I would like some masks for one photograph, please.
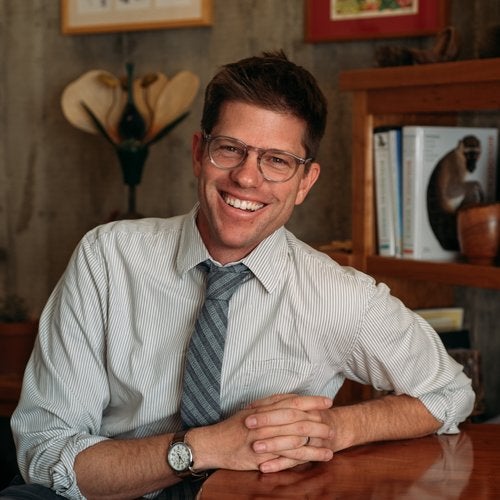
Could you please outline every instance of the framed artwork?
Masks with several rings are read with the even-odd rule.
[[[213,0],[61,0],[61,29],[64,34],[81,34],[144,30],[198,26],[209,26],[212,22]]]
[[[445,27],[448,19],[448,0],[305,0],[305,38],[307,42],[340,41],[381,38],[425,36],[436,34]]]

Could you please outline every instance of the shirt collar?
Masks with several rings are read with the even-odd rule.
[[[177,257],[177,270],[182,276],[191,269],[200,263],[210,258],[210,256],[202,240],[196,224],[196,218],[199,208],[198,202],[191,210],[184,219],[182,226],[179,247],[179,251]]]
[[[281,227],[260,243],[251,253],[241,260],[252,272],[270,294],[284,278],[285,265],[288,258],[288,246],[285,227]],[[196,224],[196,218],[199,208],[198,202],[185,218],[182,228],[179,247],[179,252],[177,256],[177,269],[179,274],[183,275],[195,266],[211,257],[202,240]]]

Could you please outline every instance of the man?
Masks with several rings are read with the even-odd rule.
[[[21,400],[12,420],[21,472],[27,482],[38,483],[70,498],[135,498],[151,493],[156,494],[180,481],[179,472],[196,475],[218,468],[275,472],[306,462],[330,460],[336,451],[365,442],[422,436],[434,432],[454,432],[472,409],[474,396],[461,367],[447,355],[434,330],[390,295],[386,286],[353,269],[343,268],[298,240],[283,227],[318,179],[321,166],[314,160],[326,123],[326,102],[313,77],[279,53],[249,58],[223,67],[207,87],[200,133],[193,134],[193,169],[198,181],[199,204],[187,215],[166,220],[150,219],[112,223],[95,229],[84,237],[42,314],[39,337],[25,375]],[[206,270],[198,265],[206,260],[209,269],[240,263],[250,272],[229,301],[229,315],[220,380],[220,418],[210,425],[187,425],[178,408],[185,403],[188,348],[205,296]],[[391,392],[383,398],[339,408],[331,402],[346,377]],[[189,429],[180,441],[173,436],[183,425]]]

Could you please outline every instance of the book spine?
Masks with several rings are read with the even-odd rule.
[[[386,256],[395,256],[395,239],[392,196],[392,179],[389,150],[389,135],[387,131],[375,131],[373,149],[374,157],[375,187],[377,227],[377,245],[379,255]]]
[[[403,258],[420,258],[417,249],[418,237],[419,239],[418,230],[420,226],[420,217],[423,211],[418,202],[422,196],[420,192],[421,177],[419,174],[419,168],[422,164],[421,131],[420,127],[406,126],[402,130],[402,135],[403,147],[402,151],[403,171]]]
[[[402,133],[401,128],[394,128],[389,131],[389,151],[392,195],[393,221],[395,237],[395,255],[401,258],[403,245],[402,238],[403,217],[402,206]]]

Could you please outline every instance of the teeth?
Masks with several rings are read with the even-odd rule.
[[[263,207],[262,203],[253,202],[245,200],[241,200],[236,198],[231,197],[225,193],[224,199],[227,204],[233,207],[246,211],[255,211]]]

